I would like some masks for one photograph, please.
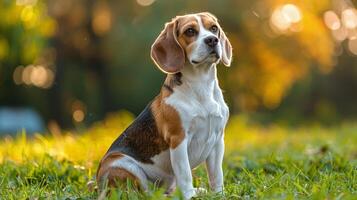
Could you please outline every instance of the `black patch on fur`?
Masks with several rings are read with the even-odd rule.
[[[164,84],[163,87],[171,92],[174,92],[173,88],[166,84]]]
[[[174,84],[179,85],[183,84],[182,83],[182,79],[181,81],[182,75],[182,74],[183,73],[179,72],[175,74],[174,75],[174,80],[173,78]]]
[[[124,154],[128,155],[137,160],[146,163],[153,164],[152,157],[169,148],[169,145],[165,141],[163,137],[159,133],[151,109],[151,102],[134,121],[114,142],[109,149],[107,153],[114,152],[120,152]]]

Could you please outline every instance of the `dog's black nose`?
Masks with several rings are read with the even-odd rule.
[[[205,44],[209,45],[208,46],[213,48],[214,47],[218,44],[218,38],[214,36],[210,36],[204,39]]]

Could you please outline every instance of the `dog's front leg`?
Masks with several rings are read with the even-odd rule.
[[[208,174],[210,186],[212,191],[215,192],[223,192],[224,187],[223,182],[223,172],[222,165],[224,153],[224,141],[223,134],[221,138],[212,150],[206,161],[206,166]]]
[[[175,175],[177,184],[183,193],[185,199],[190,199],[190,198],[195,196],[196,195],[196,191],[193,187],[191,169],[188,156],[187,147],[187,141],[185,138],[176,148],[170,149],[170,154],[172,167]]]

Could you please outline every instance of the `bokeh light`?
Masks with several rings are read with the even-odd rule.
[[[154,3],[155,0],[136,0],[139,5],[144,6],[148,6]]]
[[[349,52],[353,55],[357,55],[356,45],[357,37],[357,10],[350,4],[346,1],[340,1],[340,7],[345,8],[340,13],[332,10],[326,11],[324,15],[324,20],[325,24],[331,31],[333,38],[337,41],[339,46],[346,47]],[[348,38],[347,45],[342,45],[340,44]]]
[[[28,65],[30,66],[25,67],[24,71],[23,69],[22,78],[23,82],[27,85],[31,85],[31,74],[34,68],[34,66],[32,65]]]
[[[23,66],[19,66],[15,68],[13,75],[13,77],[15,84],[19,85],[23,83],[22,75],[24,68]]]
[[[112,23],[112,19],[111,12],[107,4],[102,2],[102,3],[97,4],[94,9],[93,14],[92,26],[94,31],[97,35],[103,35],[108,32],[111,28]]]
[[[301,13],[298,7],[292,4],[285,4],[281,9],[281,11],[284,17],[291,23],[298,23],[301,19]]]
[[[72,104],[71,108],[72,112],[72,117],[75,122],[78,123],[83,121],[85,117],[85,114],[86,110],[85,106],[83,102],[79,100],[75,100]]]
[[[349,9],[345,9],[342,13],[342,22],[346,28],[351,29],[353,29],[357,27],[357,14],[356,9],[352,8],[347,8]]]
[[[296,6],[292,4],[285,4],[287,5],[280,6],[278,7],[274,10],[270,19],[271,25],[273,29],[277,32],[285,32],[289,29],[295,24],[300,22],[302,18],[302,15],[300,9]],[[298,29],[293,29],[296,30],[300,30]]]
[[[335,40],[342,42],[343,41],[347,38],[348,34],[347,30],[343,27],[339,28],[341,29],[334,30],[333,29],[332,34]]]
[[[351,53],[355,55],[357,55],[357,39],[352,39],[352,40],[350,39],[348,43],[348,48]]]
[[[73,117],[74,121],[78,122],[82,122],[84,119],[84,112],[81,110],[75,110],[73,113]]]
[[[288,29],[289,28],[291,24],[288,20],[283,14],[280,7],[273,12],[271,19],[272,25],[275,25],[273,26],[281,31],[284,31]]]
[[[30,78],[32,83],[36,86],[40,87],[40,86],[44,85],[45,81],[46,83],[47,77],[47,73],[44,67],[42,66],[37,66],[39,67],[35,67],[31,73],[31,74]]]
[[[34,15],[33,12],[33,10],[32,6],[28,6],[24,8],[21,13],[21,19],[26,22],[27,21],[33,20],[32,19]]]
[[[332,30],[337,30],[341,28],[341,22],[338,16],[335,12],[330,10],[330,11],[325,12],[324,16],[324,20],[327,27]]]
[[[54,72],[46,67],[40,65],[36,66],[32,65],[28,65],[30,66],[24,67],[20,66],[15,69],[13,75],[14,82],[18,85],[23,83],[27,85],[32,85],[45,89],[49,88],[52,86],[54,79]]]

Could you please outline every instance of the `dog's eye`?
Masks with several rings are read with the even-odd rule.
[[[184,33],[186,36],[191,37],[195,36],[197,33],[197,31],[196,30],[192,28],[188,28]]]
[[[216,33],[218,31],[218,27],[216,25],[212,25],[214,26],[211,26],[210,31],[214,33]]]

